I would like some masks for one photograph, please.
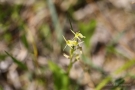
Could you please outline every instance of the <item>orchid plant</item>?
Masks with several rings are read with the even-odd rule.
[[[63,55],[68,59],[70,59],[70,61],[67,72],[68,75],[74,63],[78,60],[79,60],[82,53],[82,48],[81,44],[83,43],[82,38],[85,38],[85,36],[83,36],[80,32],[76,32],[76,34],[72,29],[71,31],[74,35],[73,39],[69,40],[65,40],[67,39],[63,36],[64,39],[66,43],[66,47],[65,45],[64,49],[68,46],[70,48],[69,53],[69,55],[68,55],[64,53]]]

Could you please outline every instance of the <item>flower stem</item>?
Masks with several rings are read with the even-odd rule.
[[[71,70],[73,63],[71,59],[68,67],[67,74],[68,76],[70,74],[70,70]]]

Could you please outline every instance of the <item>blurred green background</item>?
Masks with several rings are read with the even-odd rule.
[[[135,29],[135,2],[132,0],[0,0],[0,90],[131,90],[135,89],[134,84],[135,86]],[[80,32],[87,37],[83,39],[84,43],[82,44],[83,50],[83,54],[80,60],[75,63],[72,68],[68,77],[67,73],[66,75],[67,68],[69,64],[69,60],[64,57],[62,53],[68,53],[69,48],[67,48],[63,51],[66,44],[62,36],[66,36],[66,39],[73,39],[73,34],[70,30],[71,28],[75,32]]]

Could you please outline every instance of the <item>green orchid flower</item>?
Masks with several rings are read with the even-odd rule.
[[[66,46],[68,46],[73,49],[73,47],[78,45],[78,42],[74,40],[65,40],[67,39],[63,36],[64,39],[66,43],[67,44],[64,49],[66,48]]]
[[[69,55],[68,55],[64,53],[63,56],[67,58],[68,59],[70,59],[70,61],[69,65],[67,69],[67,74],[69,75],[71,69],[74,63],[78,60],[80,60],[82,53],[82,46],[79,44],[83,44],[81,43],[85,42],[80,39],[84,38],[86,37],[81,34],[82,33],[76,32],[75,34],[75,32],[71,30],[71,31],[74,35],[74,37],[70,40],[65,40],[67,39],[63,36],[64,39],[66,43],[66,46],[64,47],[63,51],[66,47],[67,46],[71,47],[70,48],[69,53]]]
[[[71,29],[72,33],[76,36],[74,37],[78,39],[78,40],[82,40],[79,38],[84,38],[86,37],[81,34],[82,33],[76,32],[76,33],[72,30]]]

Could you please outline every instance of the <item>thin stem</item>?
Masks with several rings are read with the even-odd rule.
[[[69,74],[73,64],[71,59],[70,62],[70,63],[68,67],[67,74],[68,76]]]
[[[71,69],[73,64],[72,59],[73,61],[73,56],[74,48],[72,49],[70,49],[70,61],[67,71],[67,75],[69,75]]]

